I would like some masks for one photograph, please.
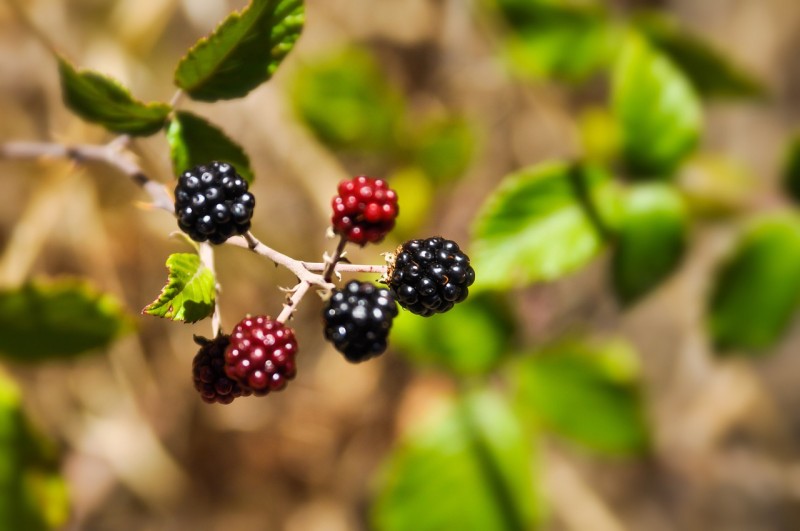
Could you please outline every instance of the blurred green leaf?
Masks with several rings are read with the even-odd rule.
[[[21,409],[19,391],[10,379],[0,372],[0,528],[5,530],[36,531],[60,528],[66,524],[69,512],[69,506],[66,483],[59,474],[55,450],[52,444],[33,431]]]
[[[150,135],[160,130],[165,124],[171,108],[168,104],[160,103],[143,103],[133,98],[128,90],[117,81],[93,71],[86,70],[78,71],[64,58],[58,56],[58,64],[62,94],[65,105],[79,116],[88,121],[99,124],[111,131],[133,135]]]
[[[786,151],[783,172],[783,180],[784,188],[789,197],[796,203],[800,203],[800,135],[796,135],[790,141]]]
[[[421,125],[415,123],[412,131],[408,135],[412,143],[412,159],[430,178],[439,183],[450,181],[462,176],[469,166],[474,148],[475,140],[469,125],[462,119],[449,117],[442,119],[435,119]]]
[[[612,104],[614,113],[620,125],[623,155],[628,169],[637,177],[651,177],[671,175],[686,156],[694,150],[698,142],[702,126],[702,117],[699,99],[688,79],[666,56],[655,49],[639,36],[631,35],[628,39],[615,67],[612,82]]]
[[[536,528],[540,512],[534,481],[533,443],[511,409],[501,396],[488,392],[470,395],[444,408],[408,435],[389,457],[385,467],[382,486],[372,512],[373,527],[378,531],[439,531],[447,529],[463,531],[519,531]]]
[[[698,93],[705,97],[736,98],[760,98],[766,95],[766,89],[757,79],[737,66],[706,42],[680,29],[674,22],[659,14],[637,18],[637,26],[655,46],[668,55],[671,60],[688,76]]]
[[[436,198],[436,192],[433,184],[418,166],[409,166],[398,171],[387,177],[392,189],[396,191],[399,198],[402,198],[402,213],[398,216],[396,225],[391,235],[399,241],[404,241],[415,238],[428,221],[433,211],[432,205]]]
[[[666,184],[652,183],[632,187],[625,197],[623,217],[617,235],[617,241],[612,261],[613,283],[618,300],[629,305],[648,293],[673,272],[680,262],[686,248],[689,225],[688,209],[683,199],[674,188]]]
[[[212,34],[199,40],[180,61],[175,72],[175,84],[196,100],[213,102],[218,100],[242,97],[272,76],[282,61],[294,46],[302,31],[305,19],[303,0],[253,0],[243,11],[230,14],[216,29]]]
[[[760,350],[773,345],[788,326],[800,303],[800,217],[794,214],[775,214],[758,220],[744,232],[733,253],[721,267],[715,282],[709,305],[709,326],[711,335],[717,347],[723,349]]]
[[[602,107],[591,107],[580,113],[579,124],[582,144],[585,158],[594,163],[606,165],[610,165],[618,159],[621,151],[621,134],[618,123],[609,109]]]
[[[157,299],[143,310],[144,314],[192,323],[208,317],[212,314],[215,306],[215,277],[212,271],[203,265],[198,255],[191,253],[177,253],[169,256],[166,265],[169,271],[168,282]]]
[[[594,6],[524,0],[495,0],[500,13],[511,31],[506,43],[506,52],[512,67],[517,72],[538,77],[577,82],[584,80],[599,70],[609,65],[620,43],[620,32],[604,10]]]
[[[239,175],[252,184],[254,177],[249,158],[242,148],[227,136],[221,129],[202,118],[186,111],[177,111],[169,126],[167,134],[174,170],[177,175],[200,164],[207,164],[213,161],[227,162],[233,166]]]
[[[503,300],[489,294],[474,294],[451,311],[431,319],[424,319],[402,310],[394,322],[391,338],[392,346],[404,352],[411,360],[424,365],[431,364],[459,375],[485,374],[495,368],[509,350],[516,326],[512,314]]]
[[[511,367],[512,377],[516,383],[516,394],[521,408],[528,416],[552,431],[587,448],[604,454],[619,455],[643,454],[650,449],[650,435],[645,416],[640,385],[638,359],[628,344],[620,342],[597,344],[572,341],[555,345],[522,360]]]
[[[402,98],[390,84],[371,56],[359,51],[345,50],[298,69],[290,94],[297,114],[319,139],[331,148],[364,153],[394,153],[398,148],[398,139],[404,111]]]
[[[0,355],[20,362],[34,362],[71,357],[95,349],[105,347],[116,338],[132,329],[132,322],[114,297],[97,292],[84,281],[71,280],[39,281],[27,283],[18,288],[0,290]]]
[[[589,263],[604,246],[604,231],[614,225],[618,212],[618,191],[607,174],[598,168],[558,163],[550,163],[527,168],[507,177],[486,201],[476,220],[472,251],[472,265],[478,273],[474,288],[507,288],[526,283],[553,280],[573,272]],[[586,208],[587,204],[593,205],[591,209]]]
[[[702,151],[689,158],[681,168],[677,183],[693,214],[710,217],[730,215],[743,210],[752,199],[757,181],[753,171],[731,157]]]

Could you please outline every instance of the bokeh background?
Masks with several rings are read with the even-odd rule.
[[[209,335],[207,321],[188,326],[138,314],[164,286],[166,256],[189,248],[170,233],[177,229],[167,214],[147,208],[145,194],[112,168],[59,161],[0,161],[0,283],[10,287],[37,276],[81,276],[120,299],[133,316],[137,329],[105,350],[68,361],[40,364],[2,363],[19,387],[25,413],[57,450],[71,509],[65,530],[224,530],[347,531],[380,527],[374,509],[387,484],[388,465],[408,433],[440,405],[479,380],[503,392],[509,382],[486,369],[546,345],[588,336],[608,346],[636,370],[636,387],[647,429],[647,452],[604,452],[543,430],[530,446],[532,495],[524,499],[547,530],[792,530],[800,528],[800,333],[795,325],[763,357],[717,356],[704,327],[706,301],[714,273],[747,216],[781,207],[780,182],[787,146],[800,116],[800,8],[795,0],[633,1],[604,2],[612,17],[624,20],[643,8],[659,10],[707,41],[766,86],[767,97],[704,104],[705,127],[699,155],[685,164],[678,176],[704,215],[692,231],[688,251],[676,273],[638,304],[623,309],[609,290],[607,255],[567,278],[479,299],[477,307],[438,325],[398,322],[397,348],[370,362],[351,366],[322,339],[317,296],[307,296],[293,320],[301,345],[298,377],[284,392],[223,406],[203,404],[191,384],[192,334]],[[329,202],[338,180],[363,173],[385,177],[400,191],[401,213],[397,232],[381,245],[351,250],[352,262],[382,263],[382,255],[407,238],[441,234],[469,246],[475,214],[504,176],[529,164],[583,155],[587,113],[607,101],[607,82],[599,75],[568,84],[510,64],[503,44],[507,28],[489,2],[454,0],[307,0],[305,34],[273,79],[244,98],[210,105],[185,100],[181,105],[221,125],[251,156],[258,202],[253,232],[270,245],[294,257],[314,261],[333,245],[325,236]],[[72,62],[119,78],[140,100],[170,100],[174,65],[188,47],[244,2],[217,0],[29,0],[22,7],[32,21]],[[62,103],[55,61],[37,37],[4,2],[0,7],[0,142],[19,140],[102,143],[113,137],[72,115]],[[247,313],[277,313],[292,275],[241,249],[222,247],[217,254],[223,324],[228,329]],[[132,149],[150,176],[170,186],[173,176],[164,135],[134,141]],[[594,394],[563,415],[591,419]],[[430,492],[430,506],[454,502],[445,490]]]

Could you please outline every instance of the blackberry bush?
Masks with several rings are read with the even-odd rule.
[[[371,283],[352,280],[346,284],[344,288],[334,290],[323,311],[324,333],[326,339],[351,362],[361,362],[381,354],[386,350],[388,336],[392,323],[398,312],[394,298],[389,290],[377,287]]]
[[[208,403],[230,404],[235,398],[251,395],[251,390],[240,385],[226,375],[224,368],[225,362],[224,353],[230,342],[230,337],[221,334],[215,338],[211,339],[195,336],[194,340],[201,347],[193,359],[192,368],[194,384],[195,389],[199,392],[202,400]]]
[[[341,182],[338,187],[338,194],[332,201],[333,212],[332,221],[334,232],[345,237],[348,241],[362,246],[368,243],[377,243],[383,240],[386,235],[394,226],[399,211],[396,192],[389,188],[385,180],[362,176],[358,176],[352,179]]]

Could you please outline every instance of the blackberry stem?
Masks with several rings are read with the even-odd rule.
[[[206,242],[199,244],[199,254],[202,264],[213,274],[215,281],[215,296],[214,309],[211,322],[212,330],[212,338],[216,338],[219,334],[221,329],[221,316],[219,300],[221,289],[220,283],[216,281],[216,275],[214,259],[214,250],[212,245]]]
[[[346,236],[341,236],[333,255],[326,260],[326,266],[322,274],[322,275],[326,282],[331,282],[331,280],[337,264],[343,255],[347,242]]]

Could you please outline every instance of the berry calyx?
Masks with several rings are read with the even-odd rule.
[[[225,374],[241,385],[250,389],[258,396],[283,389],[289,380],[293,379],[296,373],[295,357],[298,349],[294,331],[280,322],[274,320],[267,316],[258,316],[254,317],[246,317],[235,326],[230,337],[230,343],[225,352]]]
[[[388,335],[394,318],[399,314],[393,296],[388,289],[379,288],[371,283],[352,280],[346,284],[344,288],[334,290],[323,311],[324,333],[326,339],[351,362],[361,362],[381,354],[386,350]]]
[[[436,313],[442,313],[452,309],[455,304],[464,300],[468,295],[468,287],[475,281],[475,273],[468,256],[462,252],[455,242],[439,237],[411,240],[402,244],[389,259],[388,269],[384,280],[389,286],[401,306],[416,314],[427,317]]]
[[[179,177],[175,192],[175,211],[180,229],[197,242],[209,241],[214,244],[221,244],[234,234],[243,234],[249,230],[255,204],[254,196],[248,192],[248,184],[230,164],[214,161],[207,165],[199,165],[185,172]]]
[[[395,221],[399,211],[396,192],[389,187],[386,181],[365,176],[357,176],[352,179],[343,181],[338,185],[338,195],[333,198],[332,205],[333,210],[332,223],[334,232],[345,237],[348,241],[362,246],[368,243],[376,243],[381,241],[395,225]]]
[[[229,336],[220,335],[213,339],[208,339],[198,336],[194,337],[195,342],[201,347],[193,359],[192,370],[195,389],[199,392],[202,400],[208,403],[230,404],[235,398],[251,395],[251,391],[241,386],[226,375],[224,368],[224,353],[229,343]]]

